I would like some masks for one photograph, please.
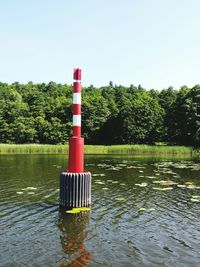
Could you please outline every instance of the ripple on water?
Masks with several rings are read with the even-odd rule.
[[[2,266],[67,266],[78,266],[82,264],[94,266],[175,266],[199,266],[199,232],[200,226],[199,222],[200,208],[199,202],[192,202],[191,199],[198,200],[199,192],[199,161],[176,161],[147,159],[86,157],[87,167],[94,173],[92,185],[92,200],[91,213],[67,214],[59,209],[58,203],[59,187],[59,171],[56,166],[64,166],[66,160],[64,155],[51,156],[45,155],[25,156],[21,155],[12,157],[12,164],[15,168],[0,168],[0,205],[1,211],[0,215],[1,261]],[[10,166],[10,158],[4,156],[1,160],[1,165]],[[172,186],[172,190],[153,190],[154,186],[164,189]],[[24,192],[18,195],[17,192]]]

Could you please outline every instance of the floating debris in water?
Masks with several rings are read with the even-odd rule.
[[[144,183],[138,184],[137,183],[134,185],[141,187],[145,187],[149,184],[148,183]]]
[[[19,192],[15,192],[20,195],[24,193],[20,191],[17,191]]]
[[[163,188],[157,187],[153,187],[154,190],[164,191],[168,191],[173,189],[173,187],[167,187]]]
[[[126,199],[122,197],[117,197],[119,198],[115,198],[115,200],[122,201]]]

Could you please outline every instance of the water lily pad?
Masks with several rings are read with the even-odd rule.
[[[46,199],[48,198],[51,197],[51,195],[47,195],[43,197]]]
[[[107,170],[117,171],[121,169],[121,167],[109,167]]]
[[[167,185],[167,186],[172,185],[178,184],[176,182],[169,180],[161,180],[159,181],[153,181],[153,183],[157,183],[164,186]]]
[[[137,186],[141,187],[145,187],[149,184],[145,183],[140,183],[142,184],[134,184]]]
[[[200,187],[197,186],[192,184],[193,185],[188,185],[187,188],[192,189],[200,189]]]
[[[17,191],[19,192],[15,192],[20,195],[24,193],[20,191]]]
[[[75,214],[76,213],[80,213],[80,210],[69,210],[67,211],[66,212],[66,213]]]
[[[147,210],[149,211],[149,212],[157,210],[155,208],[151,208]]]
[[[92,174],[93,177],[100,176],[105,176],[105,174],[101,173],[103,174],[100,173],[98,174]]]
[[[139,211],[146,211],[146,208],[140,208]]]
[[[193,202],[200,202],[200,200],[199,199],[191,198],[190,200]]]
[[[30,190],[37,190],[37,188],[35,187],[28,187],[25,189]]]
[[[105,182],[97,181],[94,182],[97,184],[103,184],[101,185],[105,184]]]
[[[78,208],[73,208],[72,211],[89,211],[92,209],[88,207],[76,207]]]
[[[126,199],[122,197],[119,197],[114,199],[120,201],[125,200]]]
[[[157,187],[153,187],[154,190],[164,191],[168,191],[173,189],[173,187],[167,187],[163,188]]]
[[[171,180],[161,180],[160,183],[162,185],[175,185],[178,183]]]

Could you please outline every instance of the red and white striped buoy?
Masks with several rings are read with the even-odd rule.
[[[84,172],[84,138],[81,137],[81,69],[74,69],[74,74],[73,76],[75,81],[73,84],[73,135],[69,140],[69,154],[68,167],[67,171],[69,172],[76,173],[80,173]]]
[[[73,134],[69,141],[69,150],[68,167],[66,171],[61,173],[60,180],[60,205],[66,207],[82,207],[90,205],[91,201],[91,173],[84,170],[84,138],[81,137],[81,75],[82,73],[80,68],[75,68],[73,78],[74,78],[73,89]]]

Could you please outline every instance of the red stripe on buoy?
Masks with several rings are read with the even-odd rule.
[[[76,93],[81,93],[81,83],[79,82],[74,82],[73,85],[73,92]]]
[[[81,115],[81,105],[77,104],[73,104],[73,114],[76,115]]]

